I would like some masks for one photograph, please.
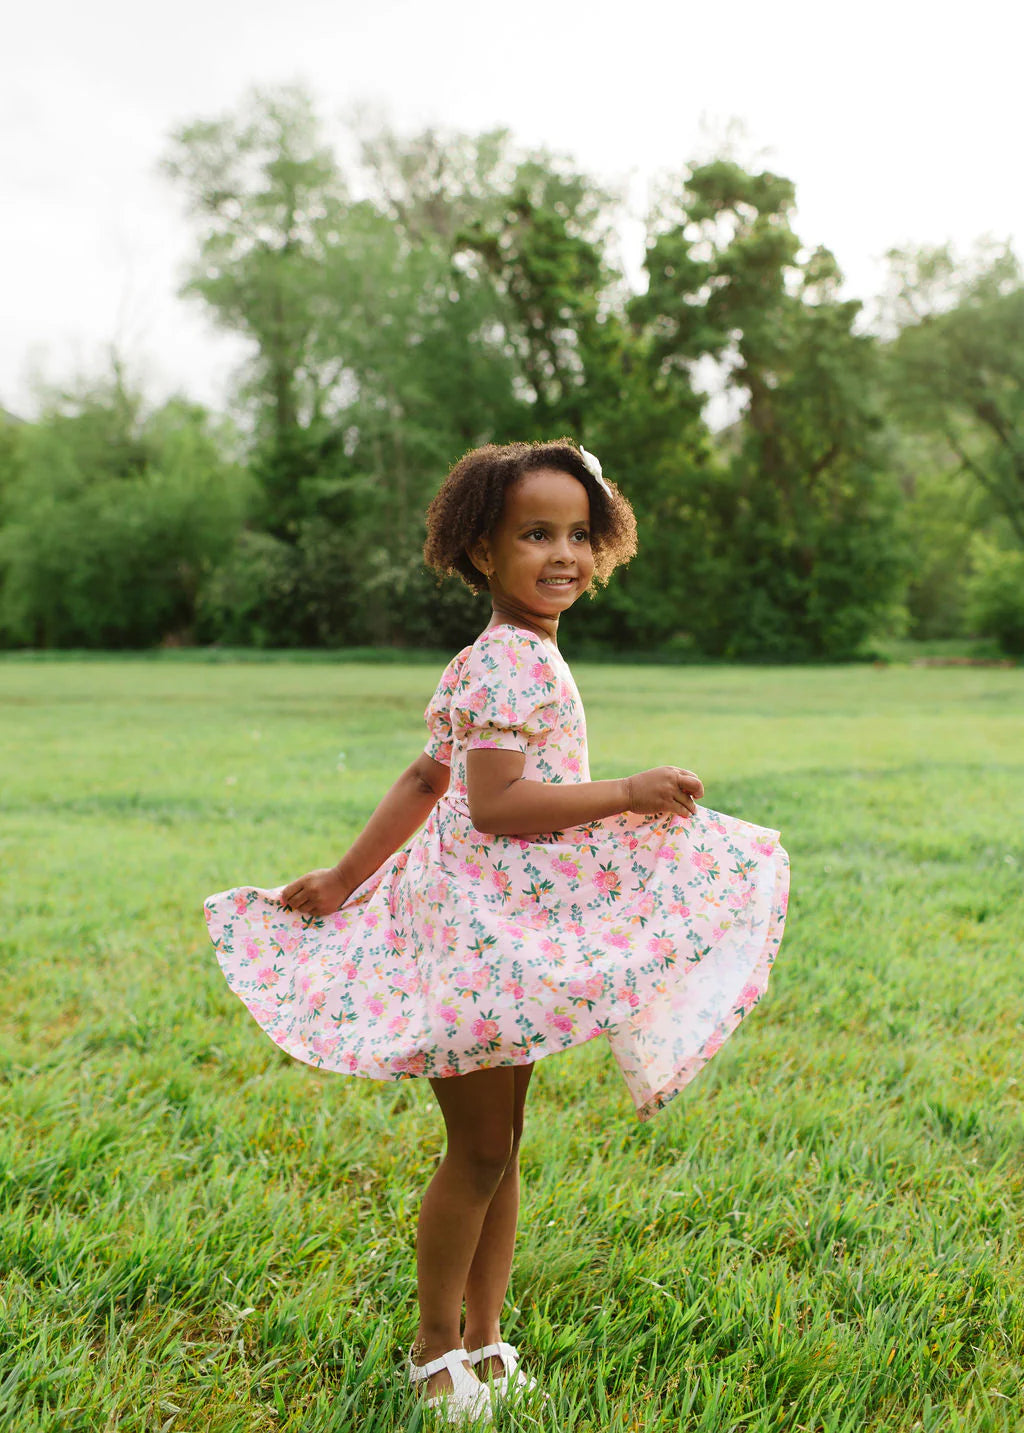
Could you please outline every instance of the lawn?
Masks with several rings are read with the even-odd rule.
[[[503,1419],[503,1427],[595,1433],[1020,1429],[1024,1424],[1024,1125],[1021,1096],[1024,825],[1024,670],[881,668],[782,669],[580,665],[574,669],[587,706],[595,778],[674,761],[703,775],[709,805],[781,828],[794,865],[791,919],[767,999],[682,1097],[641,1127],[602,1041],[540,1064],[527,1108],[521,1238],[504,1330],[553,1397],[552,1410]],[[385,1433],[422,1426],[398,1370],[414,1326],[413,1230],[420,1192],[441,1150],[439,1122],[425,1083],[375,1084],[318,1073],[279,1054],[225,987],[200,912],[204,894],[240,882],[271,884],[334,860],[424,738],[421,713],[439,672],[428,664],[6,659],[0,666],[0,1426],[8,1433],[110,1430]]]

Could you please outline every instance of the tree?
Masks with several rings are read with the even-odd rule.
[[[887,317],[899,331],[887,349],[889,402],[894,413],[909,429],[940,438],[956,461],[957,470],[970,475],[1006,523],[1017,544],[1024,545],[1024,279],[1019,262],[1009,246],[980,246],[966,263],[957,260],[948,246],[889,252],[892,276]]]
[[[302,509],[297,480],[309,466],[309,435],[345,384],[347,363],[334,338],[346,296],[338,284],[339,233],[348,214],[347,190],[333,154],[324,141],[309,97],[297,87],[270,92],[253,91],[239,115],[187,124],[175,131],[163,170],[184,189],[190,210],[201,224],[199,250],[184,291],[205,301],[219,325],[250,338],[255,349],[247,389],[254,402],[258,427],[267,438],[263,476],[268,499],[267,522],[278,533],[292,531]]]
[[[687,608],[698,647],[721,655],[810,656],[851,654],[885,616],[900,576],[899,550],[892,531],[897,494],[888,478],[875,395],[875,340],[853,331],[860,304],[839,299],[840,275],[833,256],[823,248],[805,254],[790,222],[796,196],[791,182],[770,172],[752,173],[724,158],[692,168],[677,202],[655,218],[647,256],[648,290],[629,305],[633,321],[646,335],[654,382],[689,385],[697,361],[715,360],[742,413],[737,425],[720,440],[717,461],[698,470],[689,495],[689,551],[698,555],[700,583],[688,589]]]

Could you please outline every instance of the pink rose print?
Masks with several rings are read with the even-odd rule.
[[[553,1014],[549,1016],[550,1023],[559,1031],[565,1033],[572,1033],[574,1026],[574,1022],[570,1016],[561,1014]]]
[[[253,961],[259,958],[260,952],[259,947],[255,941],[251,936],[246,939],[244,947],[246,958]]]
[[[500,892],[504,892],[508,891],[511,885],[510,876],[505,872],[497,869],[492,871],[491,876],[492,883]]]
[[[760,854],[766,857],[773,855],[775,851],[776,847],[774,842],[762,839],[758,839],[754,841],[754,849]]]
[[[503,991],[512,995],[514,999],[518,1000],[522,998],[524,994],[524,987],[514,979],[508,979],[502,985]]]
[[[572,998],[592,1001],[600,999],[604,990],[604,977],[597,973],[584,981],[578,980],[570,982],[568,986],[568,993]]]
[[[437,1007],[437,1014],[441,1020],[448,1024],[455,1024],[457,1017],[457,1012],[452,1006],[447,1005]]]
[[[349,961],[343,968],[343,972],[347,980],[355,980],[358,972],[355,964]]]
[[[631,943],[629,936],[623,933],[615,933],[608,937],[608,943],[616,949],[628,949]]]
[[[384,1011],[384,1006],[381,1000],[377,998],[371,998],[365,1002],[365,1008],[370,1015],[376,1018],[380,1017]]]
[[[671,956],[674,952],[675,946],[671,938],[667,937],[651,937],[647,944],[647,948],[652,954],[664,957]]]
[[[458,989],[466,990],[483,991],[489,986],[491,973],[490,968],[487,964],[468,968],[463,968],[455,972],[453,976],[453,982]]]
[[[277,974],[273,967],[264,966],[257,971],[257,979],[261,985],[266,986],[274,984],[277,978]]]
[[[490,1042],[496,1039],[499,1033],[499,1026],[493,1019],[477,1019],[472,1023],[471,1030],[474,1036],[482,1040]]]
[[[318,991],[309,997],[308,1006],[309,1010],[316,1013],[324,1007],[326,1000],[326,993],[323,991]]]
[[[711,869],[715,863],[713,855],[709,851],[703,850],[696,850],[691,852],[690,859],[692,864],[698,869],[706,871]]]
[[[546,666],[543,662],[537,661],[530,669],[530,675],[537,681],[543,682],[547,680],[549,674]]]
[[[618,895],[620,888],[620,879],[618,873],[613,870],[600,869],[594,874],[593,881],[598,890],[607,895]]]
[[[240,916],[246,913],[248,905],[247,896],[241,892],[236,894],[234,901],[235,914]]]
[[[393,1034],[398,1034],[403,1033],[408,1026],[409,1022],[407,1018],[399,1016],[395,1016],[388,1022],[388,1031]]]
[[[761,993],[760,988],[756,985],[752,983],[748,983],[743,989],[740,994],[738,1004],[745,1009],[752,1007],[760,999]]]
[[[704,1045],[703,1052],[705,1059],[709,1059],[721,1048],[724,1038],[720,1029],[716,1029],[708,1038]]]

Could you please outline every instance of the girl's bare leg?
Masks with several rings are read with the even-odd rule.
[[[514,1098],[511,1154],[503,1177],[489,1205],[465,1286],[466,1317],[465,1326],[465,1346],[470,1350],[501,1341],[501,1313],[510,1278],[519,1208],[519,1171],[518,1154],[523,1128],[525,1100],[534,1065],[514,1068]],[[477,1371],[482,1378],[502,1373],[501,1359],[492,1358],[478,1365]]]
[[[419,1321],[413,1360],[421,1365],[462,1344],[460,1328],[463,1296],[491,1202],[503,1182],[512,1153],[516,1095],[515,1070],[508,1066],[429,1082],[444,1116],[447,1138],[446,1154],[427,1188],[420,1211],[417,1240],[417,1270]],[[450,1375],[444,1369],[426,1382],[427,1394],[451,1386]]]

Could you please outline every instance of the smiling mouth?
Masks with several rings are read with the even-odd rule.
[[[539,579],[540,584],[555,587],[567,587],[575,584],[577,579],[574,577],[559,577],[553,578]]]

